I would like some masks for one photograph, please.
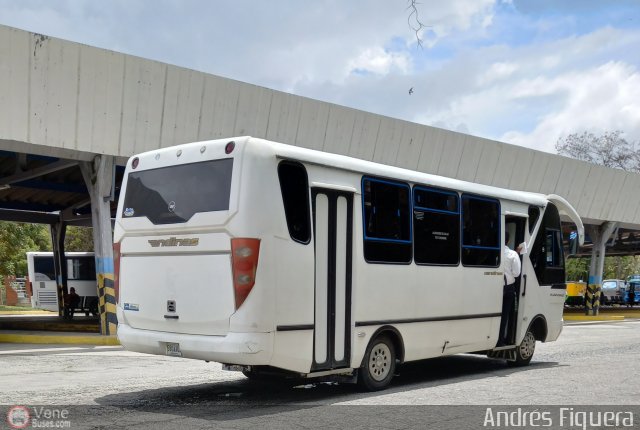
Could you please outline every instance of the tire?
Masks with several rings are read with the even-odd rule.
[[[396,359],[396,354],[394,344],[388,336],[382,335],[371,341],[365,353],[363,363],[358,373],[358,383],[360,387],[368,391],[377,391],[386,388],[389,384],[395,373]]]
[[[509,361],[508,364],[512,366],[525,366],[529,364],[534,354],[536,341],[535,337],[531,331],[527,331],[521,343],[517,346],[516,351],[516,361]]]

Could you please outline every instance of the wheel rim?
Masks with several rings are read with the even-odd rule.
[[[533,356],[535,348],[535,338],[531,332],[527,332],[519,348],[521,357],[526,360]]]
[[[369,367],[369,372],[372,378],[377,381],[382,381],[388,376],[391,366],[391,352],[388,346],[384,343],[380,343],[375,345],[370,354]]]

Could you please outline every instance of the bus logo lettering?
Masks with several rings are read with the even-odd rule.
[[[199,243],[199,238],[193,238],[177,239],[176,237],[172,237],[168,239],[147,240],[152,247],[163,247],[184,246],[197,246]]]

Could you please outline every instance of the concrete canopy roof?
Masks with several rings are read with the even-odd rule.
[[[640,175],[594,165],[551,154],[347,108],[150,60],[57,39],[0,25],[0,150],[43,155],[57,158],[88,159],[97,154],[114,156],[119,164],[135,153],[187,142],[234,136],[249,135],[289,144],[332,152],[410,169],[498,187],[563,196],[575,207],[586,223],[598,224],[613,220],[628,228],[640,229]],[[11,199],[0,191],[0,207]],[[10,168],[0,172],[0,176],[13,175]]]

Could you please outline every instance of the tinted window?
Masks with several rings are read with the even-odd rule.
[[[301,164],[288,162],[281,162],[278,167],[278,172],[283,201],[286,219],[290,236],[294,240],[305,244],[310,242],[310,222],[309,199],[309,192],[307,174],[305,168]]]
[[[536,237],[530,253],[530,258],[535,270],[536,276],[540,285],[548,285],[561,283],[565,283],[564,260],[562,246],[562,238],[560,228],[560,217],[557,209],[553,204],[549,203],[545,209],[540,228]]]
[[[419,187],[415,187],[413,191],[414,197],[413,224],[414,234],[414,260],[418,264],[457,265],[459,261],[459,234],[460,230],[459,199],[457,193],[438,189]]]
[[[561,232],[558,230],[547,229],[546,230],[546,242],[545,246],[546,260],[546,267],[561,267],[563,260],[562,243]]]
[[[55,270],[53,257],[47,256],[34,256],[34,276],[36,281],[49,280],[55,280]],[[43,276],[47,278],[45,280]]]
[[[462,244],[462,263],[466,266],[475,266],[498,267],[500,263],[501,246],[500,241],[500,206],[497,200],[476,196],[462,195],[462,215],[463,221]]]
[[[364,245],[364,254],[367,261],[374,262],[410,263],[411,259],[411,225],[409,193],[410,189],[407,184],[370,178],[363,178],[362,185]]]
[[[123,218],[146,217],[154,224],[182,223],[188,221],[195,213],[225,210],[229,210],[230,192],[232,175],[233,159],[222,159],[167,167],[136,172],[131,172],[128,177],[127,187],[122,216]]]
[[[69,280],[96,280],[95,260],[94,257],[67,257],[67,276]]]
[[[529,219],[529,233],[532,234],[535,227],[538,221],[540,214],[540,210],[539,208],[534,206],[530,206],[528,211]]]

